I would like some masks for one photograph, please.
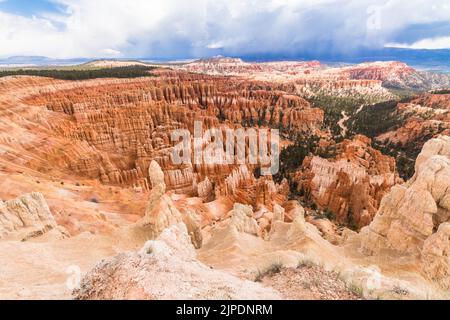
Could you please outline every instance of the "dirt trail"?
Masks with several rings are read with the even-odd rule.
[[[355,113],[355,115],[359,113],[365,106],[363,103],[357,110]]]
[[[345,123],[350,117],[344,112],[346,111],[342,111],[341,113],[342,117],[338,122],[338,126],[340,127],[342,131],[341,132],[342,137],[345,137],[347,133],[348,129],[345,124]]]

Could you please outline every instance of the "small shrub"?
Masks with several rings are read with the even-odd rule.
[[[302,287],[305,289],[311,289],[311,283],[308,281],[302,281]]]
[[[283,266],[281,262],[275,262],[269,266],[268,271],[267,269],[268,274],[275,274],[280,273],[283,267]]]
[[[300,259],[300,261],[298,263],[297,268],[302,268],[309,267],[307,268],[314,266],[315,264],[311,260],[305,259]]]
[[[409,294],[409,291],[406,289],[398,285],[395,285],[392,290],[393,293],[400,295],[405,295],[405,296]]]
[[[351,209],[348,210],[347,219],[347,224],[348,228],[354,231],[358,231],[358,226],[355,220]]]
[[[259,271],[258,269],[257,274],[254,280],[256,282],[261,282],[264,276],[264,274],[260,269]]]
[[[347,289],[356,296],[359,297],[363,297],[363,291],[362,287],[358,286],[356,283],[352,282],[351,282],[347,285]]]
[[[320,279],[314,278],[311,282],[312,286],[316,287],[316,288],[320,287],[322,283]]]
[[[325,210],[324,215],[328,220],[332,221],[336,219],[336,217],[334,213],[330,210],[328,208],[326,209]]]
[[[258,270],[257,274],[254,280],[256,282],[261,282],[264,277],[267,276],[273,275],[279,273],[280,273],[283,268],[283,266],[281,262],[273,262],[269,267],[262,271],[260,270]]]

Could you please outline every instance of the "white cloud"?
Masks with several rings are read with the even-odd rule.
[[[64,13],[47,13],[31,18],[0,12],[0,56],[23,55],[42,55],[61,58],[74,57],[130,56],[135,57],[189,57],[217,53],[241,55],[263,53],[328,52],[346,52],[360,46],[383,47],[386,43],[393,45],[393,39],[407,27],[413,25],[450,21],[450,9],[446,0],[435,0],[433,7],[423,0],[363,0],[357,1],[335,0],[173,0],[51,0],[67,9]],[[421,40],[416,46],[439,47],[447,43],[446,37]]]
[[[107,56],[115,56],[117,57],[122,55],[122,53],[118,50],[111,49],[107,48],[108,49],[104,49],[100,51],[105,54]]]
[[[437,37],[433,38],[428,38],[417,41],[411,44],[403,43],[390,43],[386,44],[386,47],[396,48],[419,49],[450,49],[450,37]]]

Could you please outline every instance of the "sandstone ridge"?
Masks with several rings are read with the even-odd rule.
[[[450,265],[449,254],[450,250],[448,238],[448,224],[450,216],[450,138],[446,136],[441,136],[427,141],[416,161],[415,176],[404,185],[397,185],[384,197],[372,223],[361,230],[362,244],[362,251],[368,254],[379,254],[387,250],[393,251],[397,254],[406,254],[415,255],[421,258],[423,272],[430,278],[436,281],[446,288],[449,289]]]
[[[30,239],[39,237],[50,232],[54,236],[60,238],[64,238],[68,236],[67,231],[62,227],[58,226],[42,194],[35,192],[33,193],[24,195],[16,199],[0,202],[0,239],[17,239],[23,241]]]

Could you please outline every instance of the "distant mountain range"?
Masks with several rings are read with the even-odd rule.
[[[342,76],[346,79],[373,80],[381,81],[385,87],[413,90],[427,90],[445,88],[450,87],[450,67],[447,62],[442,61],[444,54],[436,55],[437,59],[433,64],[431,53],[422,53],[409,56],[410,63],[406,63],[401,60],[386,61],[367,58],[363,64],[357,60],[349,61],[333,62],[303,59],[287,61],[274,60],[269,62],[256,62],[239,58],[218,56],[191,61],[159,61],[144,59],[95,59],[82,58],[66,59],[57,59],[40,56],[16,56],[0,59],[0,67],[6,68],[11,67],[17,68],[79,65],[101,67],[108,67],[145,64],[152,63],[159,63],[166,65],[170,63],[174,66],[192,72],[227,75],[246,74],[258,75],[265,79],[276,76],[280,72],[285,76],[299,73],[320,73],[322,77],[337,76]],[[393,56],[388,54],[384,58]]]
[[[389,48],[376,51],[360,52],[354,55],[340,55],[334,56],[309,54],[311,55],[293,55],[289,56],[271,55],[257,55],[259,56],[248,55],[234,58],[240,58],[247,62],[262,62],[296,60],[307,61],[318,60],[325,64],[332,65],[339,65],[356,64],[364,62],[385,61],[400,61],[418,70],[450,73],[450,50],[417,50]],[[102,59],[82,58],[62,59],[58,59],[41,56],[14,56],[6,58],[0,58],[0,65],[27,66],[68,65],[74,65]],[[107,60],[126,61],[133,60],[138,60],[143,62],[160,63],[176,62],[167,58],[147,58],[124,58],[116,59],[104,58]],[[176,60],[180,63],[193,61],[194,59]]]
[[[42,56],[14,56],[6,58],[0,58],[0,65],[13,65],[18,66],[22,65],[27,66],[31,65],[35,66],[56,65],[73,65],[87,62],[93,59],[84,58],[64,59],[58,59],[50,58]]]
[[[385,48],[378,50],[361,50],[356,53],[350,54],[337,54],[327,53],[317,54],[316,52],[308,54],[292,55],[253,55],[241,56],[245,61],[260,62],[290,60],[302,60],[306,61],[313,60],[317,60],[327,64],[338,64],[342,63],[351,64],[356,64],[365,62],[384,61],[400,61],[419,70],[433,71],[437,71],[446,73],[450,73],[450,49],[428,50],[421,50],[397,48]]]

